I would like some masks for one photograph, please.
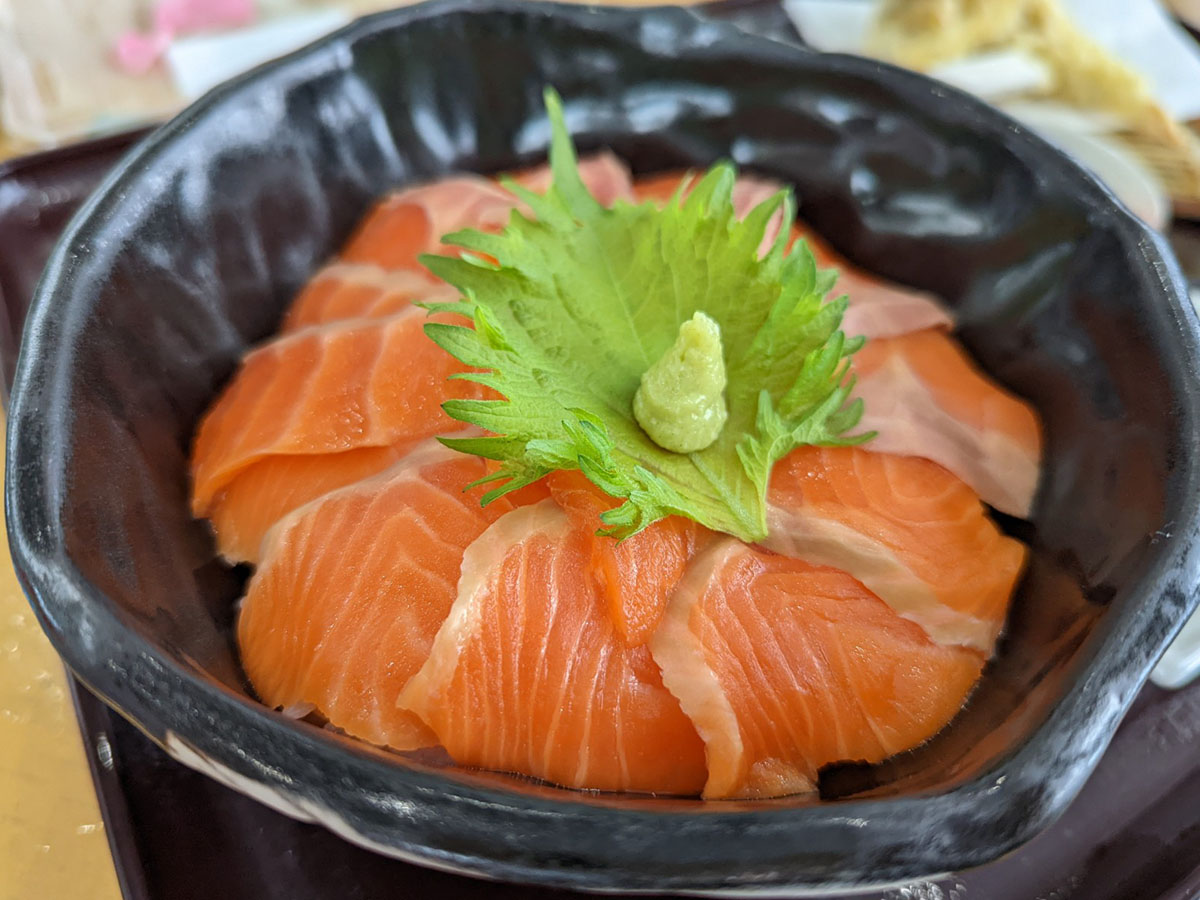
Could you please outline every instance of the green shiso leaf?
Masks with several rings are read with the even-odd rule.
[[[430,307],[467,316],[474,327],[430,322],[427,335],[462,362],[481,371],[460,376],[489,386],[505,399],[448,401],[444,409],[454,418],[483,428],[489,436],[445,439],[447,446],[501,462],[485,503],[561,469],[578,469],[604,492],[626,501],[604,515],[607,534],[623,539],[665,516],[680,515],[751,542],[766,537],[766,494],[772,465],[798,445],[858,443],[869,435],[846,436],[861,417],[861,402],[850,398],[849,358],[861,345],[861,339],[847,339],[839,329],[846,304],[844,297],[825,302],[834,274],[819,271],[803,241],[786,250],[795,210],[791,192],[780,192],[738,221],[731,199],[736,170],[720,162],[701,177],[685,200],[679,194],[664,206],[620,202],[606,209],[591,196],[581,179],[558,95],[548,88],[545,98],[553,133],[550,154],[553,184],[544,197],[512,185],[533,215],[515,212],[502,234],[465,230],[445,237],[446,242],[491,259],[426,255],[421,262],[461,292],[460,300]],[[728,421],[715,443],[701,451],[684,455],[658,447],[633,418],[632,401],[642,375],[674,342],[681,324],[701,310],[718,323],[726,358]],[[780,211],[784,222],[778,239],[764,257],[758,251],[770,219]]]

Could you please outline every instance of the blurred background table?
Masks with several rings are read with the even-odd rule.
[[[299,46],[359,16],[411,3],[417,0],[0,0],[0,159],[163,120],[213,83],[210,72],[226,75]],[[611,5],[653,5],[656,0],[605,0]]]

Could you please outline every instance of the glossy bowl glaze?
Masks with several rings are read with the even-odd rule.
[[[1061,812],[1087,776],[1152,665],[1197,599],[1198,324],[1165,246],[1077,166],[1006,118],[938,83],[866,60],[805,52],[671,9],[635,12],[493,2],[442,2],[379,15],[218,90],[158,132],[129,157],[70,226],[43,279],[25,335],[11,410],[6,497],[12,553],[41,620],[68,664],[85,682],[181,760],[278,808],[393,856],[474,875],[601,890],[801,893],[889,882],[982,864],[1029,838]],[[542,159],[548,135],[540,91],[549,82],[565,96],[568,123],[583,150],[608,145],[642,173],[727,158],[796,185],[802,214],[858,265],[943,295],[961,317],[963,338],[990,372],[1037,405],[1045,421],[1047,461],[1033,524],[1009,523],[1035,549],[999,652],[962,716],[932,743],[877,767],[841,766],[823,773],[820,796],[737,803],[585,794],[393,755],[286,718],[256,703],[238,666],[230,625],[245,573],[218,563],[207,527],[188,516],[187,454],[195,423],[249,345],[272,333],[288,300],[384,189],[458,170],[493,171]]]

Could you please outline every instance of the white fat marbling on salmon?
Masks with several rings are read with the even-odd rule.
[[[845,572],[766,552],[727,537],[704,551],[677,589],[650,646],[667,685],[704,740],[708,775],[703,794],[708,798],[772,797],[813,790],[822,765],[843,760],[876,761],[925,741],[953,717],[977,679],[984,657],[970,648],[934,644],[917,625],[904,620]]]
[[[454,601],[461,558],[467,544],[501,514],[478,507],[478,495],[461,490],[486,472],[485,462],[426,440],[386,471],[331,492],[287,514],[267,534],[259,567],[250,581],[237,623],[238,641],[246,671],[265,703],[288,709],[317,710],[336,727],[376,744],[407,751],[436,744],[436,738],[416,717],[398,710],[394,698],[425,661],[431,644]]]
[[[606,790],[695,794],[704,785],[703,746],[694,728],[662,683],[647,646],[628,647],[616,631],[599,584],[590,569],[593,528],[577,528],[554,500],[507,512],[469,546],[463,557],[457,597],[434,642],[428,659],[399,696],[399,705],[420,717],[458,764],[521,773],[570,787]]]
[[[881,366],[858,380],[854,393],[864,401],[864,413],[859,426],[860,432],[876,431],[878,435],[865,446],[874,452],[920,456],[939,463],[971,486],[984,501],[1002,512],[1021,517],[1029,516],[1039,480],[1040,457],[999,430],[977,428],[954,417],[941,407],[901,354],[891,354]]]
[[[436,701],[441,687],[449,683],[458,664],[460,650],[479,633],[483,596],[494,590],[499,572],[497,564],[515,547],[535,535],[544,535],[550,539],[559,539],[566,534],[570,524],[566,514],[550,499],[533,505],[519,508],[502,516],[469,545],[464,554],[456,599],[447,618],[436,636],[427,661],[399,695],[399,706],[418,711]]]
[[[430,233],[437,238],[464,228],[501,228],[508,223],[510,213],[516,204],[514,196],[494,181],[479,175],[456,175],[428,184],[401,189],[388,197],[382,206],[419,206],[425,210],[430,224]]]
[[[848,306],[842,322],[842,331],[849,336],[863,335],[868,338],[889,338],[928,328],[953,328],[954,321],[948,310],[932,294],[870,277],[842,265],[838,279],[829,296],[833,298],[845,294],[848,299]]]
[[[920,625],[933,641],[944,644],[969,646],[989,655],[1003,623],[1002,619],[989,621],[957,611],[944,604],[930,585],[919,577],[890,549],[872,536],[808,510],[790,510],[772,504],[768,509],[769,534],[763,545],[777,552],[813,563],[843,570],[855,578],[903,617]]]
[[[663,683],[675,697],[705,743],[705,753],[710,765],[710,776],[705,788],[705,796],[728,796],[738,788],[732,777],[745,753],[737,717],[716,674],[707,663],[705,648],[690,624],[692,611],[729,560],[743,552],[746,546],[736,539],[726,538],[713,543],[693,560],[674,592],[662,621],[650,642],[651,653],[662,672]],[[722,770],[727,776],[713,775],[711,763],[715,757],[728,761]],[[802,776],[795,786],[795,792],[812,790],[813,784]]]
[[[415,297],[422,297],[429,292],[456,293],[454,288],[418,270],[404,269],[391,269],[372,263],[360,263],[336,261],[323,267],[313,278],[312,284],[330,281],[376,288],[382,291],[410,294]]]
[[[460,294],[456,289],[420,270],[406,269],[391,269],[372,263],[333,262],[321,269],[297,296],[284,322],[284,331],[292,331],[348,318],[375,318],[393,314],[412,304],[454,301]]]
[[[270,440],[255,441],[258,431],[246,424],[240,429],[223,424],[221,452],[209,454],[199,452],[208,422],[202,423],[193,463],[197,497],[206,503],[248,466],[272,456],[333,453],[356,448],[389,446],[413,424],[402,416],[408,401],[382,386],[395,378],[395,369],[382,363],[383,354],[394,350],[392,343],[432,345],[422,333],[430,314],[420,307],[408,307],[395,314],[377,319],[365,318],[346,319],[319,324],[278,336],[245,355],[235,376],[208,414],[210,418],[228,402],[241,404],[234,409],[241,423],[254,422],[251,416],[265,413],[260,400],[257,408],[247,405],[254,401],[231,395],[245,373],[259,366],[270,372],[292,353],[303,353],[310,344],[311,362],[306,366],[303,380],[293,385],[289,393],[294,400],[286,409],[273,408],[286,414],[281,420],[273,420]],[[340,396],[332,392],[323,368],[327,363],[338,364],[359,335],[371,337],[372,357],[361,359],[361,371],[367,375],[360,385],[346,386]],[[314,408],[339,404],[343,420],[317,433],[309,426]],[[452,422],[443,431],[457,430]],[[314,391],[314,383],[321,384],[321,392]]]
[[[362,479],[330,493],[345,495],[352,493],[370,494],[378,491],[382,485],[403,481],[418,481],[425,467],[438,464],[463,454],[449,448],[435,438],[420,442],[389,467],[372,476]],[[284,515],[264,534],[262,559],[270,559],[281,536],[326,500],[330,494],[325,494],[311,500]],[[483,434],[482,430],[472,426],[461,433],[456,433],[456,437],[469,437]]]

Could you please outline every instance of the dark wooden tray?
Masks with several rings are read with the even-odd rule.
[[[574,896],[564,892],[473,881],[404,864],[352,846],[323,829],[290,820],[172,761],[130,724],[75,683],[76,704],[123,892],[128,900],[325,900],[383,900],[387,898],[541,898]],[[870,900],[1186,900],[1200,897],[1200,685],[1171,694],[1149,685],[1142,693],[1080,797],[1056,825],[1022,849],[997,862],[971,872],[861,897]],[[75,209],[140,133],[126,134],[0,164],[0,354],[5,386],[9,383],[21,327],[35,282],[57,235]],[[742,27],[788,40],[797,39],[775,0],[736,0],[707,7],[708,14],[735,19]],[[1179,226],[1172,237],[1189,276],[1200,282],[1200,228]]]

